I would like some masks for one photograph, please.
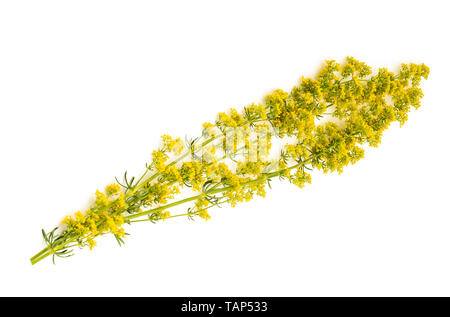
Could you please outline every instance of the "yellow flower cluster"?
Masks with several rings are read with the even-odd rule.
[[[161,137],[163,145],[163,150],[165,151],[172,152],[177,155],[179,155],[183,149],[183,144],[180,138],[173,139],[173,138],[168,135],[164,135]]]
[[[217,124],[222,124],[223,127],[237,127],[238,125],[238,124],[233,118],[233,117],[225,113],[222,112],[218,114],[218,119]]]
[[[270,162],[260,161],[252,162],[254,161],[246,161],[244,162],[240,161],[238,162],[237,163],[237,169],[236,173],[239,175],[261,176],[263,171],[264,167],[270,164]]]
[[[198,213],[198,216],[203,219],[205,220],[209,220],[211,217],[208,212],[207,209],[207,208],[210,204],[210,203],[207,199],[203,198],[199,198],[195,203],[195,209]]]
[[[95,194],[96,198],[90,209],[83,213],[79,211],[73,216],[66,216],[61,223],[66,226],[68,231],[72,233],[80,246],[87,245],[91,250],[96,244],[94,238],[101,234],[110,233],[114,234],[118,238],[122,238],[126,235],[123,226],[124,222],[123,213],[126,207],[125,196],[121,191],[119,184],[112,184],[105,187],[105,194],[97,190]]]
[[[152,157],[153,163],[157,171],[163,171],[166,167],[166,162],[169,158],[169,156],[162,150],[154,150],[152,153]]]
[[[272,115],[271,123],[280,129],[281,134],[293,135],[297,136],[298,143],[286,145],[285,150],[289,157],[295,161],[310,160],[313,166],[326,171],[342,171],[345,166],[358,160],[363,157],[365,151],[357,144],[367,144],[371,146],[377,146],[381,140],[382,133],[387,129],[391,122],[398,121],[403,124],[406,120],[411,107],[418,108],[423,95],[419,85],[421,78],[428,78],[429,70],[426,65],[403,64],[400,72],[397,76],[382,67],[375,76],[367,77],[373,73],[366,64],[349,57],[344,64],[340,65],[334,61],[328,61],[318,73],[317,79],[302,79],[299,87],[294,87],[290,94],[277,90],[266,97],[266,104]],[[315,119],[322,117],[327,110],[330,117],[334,117],[339,123],[326,122],[322,125],[316,125]]]
[[[259,119],[264,120],[267,118],[267,115],[265,106],[262,104],[256,104],[254,103],[249,106],[245,107],[244,110],[245,117],[250,118],[254,117]]]
[[[193,190],[199,191],[205,181],[204,173],[202,163],[197,161],[189,161],[183,163],[180,169],[180,173],[183,183],[193,188]]]
[[[166,204],[169,200],[174,198],[174,195],[179,193],[179,187],[175,185],[170,185],[166,183],[162,182],[156,182],[158,183],[149,184],[144,187],[145,195],[143,199],[143,206],[146,207],[153,206],[159,204]]]

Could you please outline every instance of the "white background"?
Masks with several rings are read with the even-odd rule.
[[[448,33],[450,26],[446,1],[86,1],[2,1],[0,5],[0,175],[1,179],[0,262],[0,295],[119,296],[377,296],[450,295],[450,276],[449,139],[448,120],[450,112],[449,97]],[[348,54],[376,68],[385,66],[396,71],[402,62],[426,63],[432,70],[428,81],[423,84],[423,105],[401,129],[395,123],[385,135],[379,148],[367,150],[365,159],[338,175],[313,174],[312,184],[301,190],[291,184],[276,182],[267,196],[239,206],[211,211],[211,221],[178,219],[154,225],[145,222],[131,226],[125,247],[119,248],[112,237],[103,237],[94,251],[82,250],[73,257],[53,264],[48,259],[32,267],[28,259],[43,247],[40,228],[51,229],[66,215],[86,206],[97,188],[101,189],[126,170],[133,174],[140,172],[162,134],[198,136],[203,122],[213,120],[219,111],[259,101],[274,88],[291,89],[303,75],[312,77],[325,59],[343,60]]]

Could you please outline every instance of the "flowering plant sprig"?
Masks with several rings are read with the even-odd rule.
[[[125,174],[123,180],[107,186],[103,192],[96,190],[95,201],[88,210],[66,217],[59,226],[48,232],[42,231],[46,247],[30,259],[32,265],[49,256],[67,257],[72,255],[74,247],[88,247],[92,249],[96,244],[95,239],[101,235],[112,234],[121,246],[126,235],[124,226],[136,222],[149,221],[154,223],[171,218],[184,216],[190,219],[197,217],[209,220],[209,208],[228,204],[234,207],[238,202],[248,201],[257,196],[265,197],[266,187],[273,178],[285,179],[301,188],[311,181],[310,171],[315,168],[326,173],[336,171],[340,174],[349,163],[353,164],[364,156],[363,144],[375,147],[380,143],[383,133],[394,120],[404,125],[411,107],[418,108],[423,94],[419,86],[421,79],[428,77],[429,68],[423,64],[403,64],[397,75],[382,67],[373,75],[371,68],[349,56],[342,65],[334,61],[327,61],[314,79],[304,78],[289,92],[277,90],[265,96],[263,104],[250,104],[240,112],[235,109],[220,113],[214,123],[204,123],[201,137],[183,141],[166,135],[162,136],[160,148],[154,151],[145,171],[138,179]],[[272,144],[274,135],[279,140],[285,140],[281,150],[274,150]],[[190,204],[184,212],[172,213],[168,210],[184,204]],[[175,200],[181,192],[191,194],[186,198]]]

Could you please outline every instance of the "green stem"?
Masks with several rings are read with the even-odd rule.
[[[156,172],[141,183],[140,184],[141,181],[149,170],[149,168],[147,168],[143,175],[140,178],[136,186],[129,190],[129,191],[126,193],[131,195],[138,190],[153,180],[162,173],[159,171]],[[218,134],[204,141],[200,146],[200,149],[205,146],[218,139],[224,137],[224,135],[222,134]],[[187,152],[183,154],[178,157],[166,166],[168,166],[168,167],[173,165],[177,163],[191,154],[191,151],[185,151]],[[238,127],[242,127],[247,125],[249,124],[253,124],[258,122],[267,121],[267,119],[257,119],[255,120],[245,121],[238,126]],[[194,153],[198,151],[196,149],[196,151]]]
[[[40,258],[40,257],[48,251],[49,251],[49,247],[47,247],[45,248],[41,251],[32,257],[30,259],[31,263],[34,264],[38,262],[39,260],[36,261],[36,259]]]
[[[190,212],[181,214],[171,215],[166,218],[167,219],[178,217],[197,215],[203,211],[227,202],[230,200],[226,200],[216,204],[203,208],[194,212]],[[137,219],[139,220],[134,220],[128,221],[131,223],[137,222],[141,222],[152,221],[151,219]]]
[[[127,195],[129,192],[131,195],[138,190],[153,180],[162,173],[158,171],[152,175],[141,183],[137,185],[128,192],[127,191]],[[177,158],[167,165],[167,167],[169,167],[177,163],[188,156],[192,152],[188,151],[187,152]],[[219,138],[216,136],[204,141],[201,145],[201,147],[205,146],[210,143]],[[144,174],[145,176],[146,172],[147,174],[148,168]],[[143,177],[139,178],[142,179]]]
[[[124,221],[129,221],[133,219],[148,215],[179,205],[199,199],[205,196],[219,193],[224,192],[235,189],[235,186],[229,186],[225,187],[209,190],[200,194],[193,196],[162,206],[155,208],[136,214],[134,214],[124,217]],[[279,176],[286,171],[296,168],[306,163],[307,162],[303,162],[294,165],[290,167],[270,173],[265,174],[259,178],[242,183],[241,186],[248,186],[254,184],[263,182],[269,179],[274,177]]]

